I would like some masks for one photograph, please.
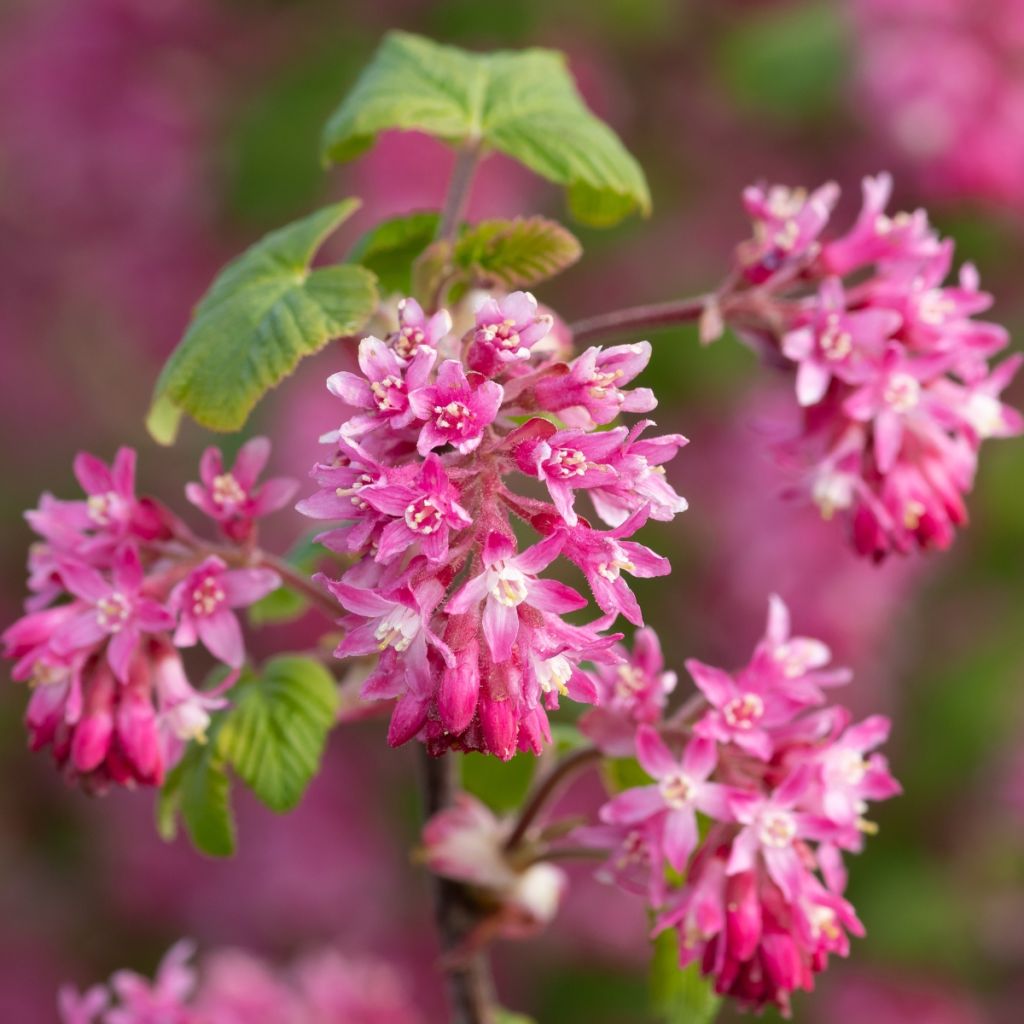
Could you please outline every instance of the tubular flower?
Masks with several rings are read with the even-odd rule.
[[[747,314],[743,287],[732,295],[738,328],[760,344],[768,344],[796,367],[796,397],[801,413],[800,431],[776,446],[779,458],[803,476],[802,488],[828,519],[840,512],[849,523],[857,552],[876,560],[915,548],[947,548],[967,516],[963,498],[972,487],[981,440],[1024,432],[1024,418],[998,398],[1020,364],[1016,356],[993,368],[988,361],[1009,342],[1004,329],[973,318],[991,307],[991,297],[980,289],[976,269],[965,265],[955,285],[945,284],[953,259],[952,242],[938,238],[923,211],[889,216],[885,211],[893,184],[887,174],[864,180],[862,212],[851,229],[839,238],[823,239],[836,189],[805,198],[778,189],[749,191],[746,202],[755,219],[755,240],[740,247],[737,262],[759,297]]]
[[[110,469],[92,455],[78,455],[75,469],[89,497],[86,502],[60,501],[47,495],[27,518],[43,539],[31,552],[27,613],[2,633],[3,654],[14,661],[12,677],[33,687],[25,718],[33,750],[48,747],[67,776],[93,792],[116,785],[160,785],[189,742],[203,739],[212,712],[226,704],[219,692],[231,685],[238,673],[230,673],[216,692],[200,692],[188,682],[178,649],[202,641],[212,655],[232,671],[244,663],[243,635],[233,610],[253,604],[281,583],[276,572],[246,565],[248,550],[238,548],[236,568],[210,553],[164,505],[134,495],[135,453],[122,448]],[[262,445],[243,448],[241,478],[248,488],[269,453]],[[243,517],[218,520],[234,528],[247,519],[269,492],[264,489],[245,508]],[[220,464],[208,451],[203,458],[205,476]],[[248,526],[240,535],[252,538]]]
[[[621,411],[646,411],[655,405],[650,391],[624,388],[643,370],[651,354],[648,343],[587,350],[568,364],[545,342],[554,321],[527,292],[484,297],[462,345],[466,362],[451,357],[433,365],[434,345],[404,350],[405,366],[383,362],[397,355],[400,335],[412,322],[432,337],[410,299],[400,306],[400,323],[385,349],[364,339],[361,379],[345,374],[344,397],[356,415],[324,439],[334,452],[312,471],[319,490],[298,505],[307,516],[339,523],[321,537],[325,544],[359,559],[340,581],[327,584],[344,608],[349,634],[336,652],[342,657],[377,653],[377,664],[363,690],[363,698],[395,700],[390,742],[419,737],[434,754],[450,748],[487,751],[508,759],[518,750],[540,750],[550,737],[547,714],[563,697],[592,703],[600,697],[591,666],[607,666],[621,660],[608,629],[619,613],[639,623],[640,608],[622,573],[643,577],[666,574],[668,562],[630,539],[649,517],[669,520],[686,505],[666,480],[663,468],[685,441],[677,435],[641,438],[650,422],[598,431]],[[562,616],[588,605],[585,597],[545,573],[561,557],[582,567],[603,617],[589,626],[569,625]],[[396,378],[385,431],[364,429],[365,401],[384,374]],[[578,507],[584,493],[612,530],[595,530]],[[513,524],[517,520],[533,528],[539,538],[520,547]],[[530,479],[545,482],[551,501],[528,496]]]
[[[600,811],[602,825],[578,829],[575,840],[608,851],[609,858],[597,877],[647,897],[656,914],[656,930],[678,929],[682,965],[695,961],[720,991],[755,1009],[773,1003],[788,1013],[790,993],[799,988],[809,989],[830,954],[847,955],[849,935],[864,934],[853,909],[842,896],[845,879],[841,850],[857,852],[874,826],[864,818],[869,801],[889,798],[900,791],[882,755],[873,752],[888,735],[888,721],[878,715],[852,726],[848,712],[835,706],[821,708],[822,688],[849,678],[828,668],[828,649],[816,639],[789,636],[788,614],[780,599],[772,598],[767,633],[744,668],[733,674],[692,661],[687,664],[704,697],[704,708],[687,712],[692,726],[677,718],[637,726],[634,752],[651,783],[619,791]],[[665,738],[682,736],[682,752],[676,754]],[[698,830],[698,813],[709,824],[705,831]]]

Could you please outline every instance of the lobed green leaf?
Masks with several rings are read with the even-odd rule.
[[[360,238],[348,255],[349,262],[357,263],[369,269],[377,276],[382,292],[410,295],[412,287],[412,266],[415,260],[433,241],[440,218],[436,212],[417,212],[385,220]]]
[[[350,199],[330,206],[266,236],[231,263],[219,275],[197,307],[186,334],[168,360],[158,380],[147,425],[156,440],[167,445],[174,441],[182,413],[187,413],[203,426],[220,431],[239,430],[262,395],[291,373],[302,358],[319,350],[331,339],[359,331],[373,313],[378,301],[374,275],[363,267],[349,264],[310,269],[310,262],[325,239],[358,208],[358,201]]]
[[[679,951],[678,936],[675,930],[669,929],[659,934],[655,940],[650,977],[651,1004],[658,1020],[664,1024],[710,1024],[717,1016],[721,1001],[709,981],[700,974],[699,964],[695,962],[681,968],[679,964]]]
[[[322,139],[325,158],[336,162],[350,159],[370,148],[380,132],[393,129],[423,131],[451,144],[476,144],[506,153],[541,176],[566,187],[570,209],[577,220],[598,226],[612,225],[636,209],[645,215],[650,212],[650,195],[642,170],[614,132],[586,107],[575,86],[562,53],[540,49],[475,54],[403,32],[389,33],[349,94],[329,120]]]
[[[499,287],[509,290],[530,287],[559,273],[575,263],[583,252],[580,243],[570,231],[557,223],[540,216],[522,218],[486,220],[466,229],[454,244],[453,261],[471,285],[486,288]]]

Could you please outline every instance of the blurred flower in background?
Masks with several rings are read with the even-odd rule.
[[[938,226],[980,270],[1011,333],[1024,322],[1019,275],[1024,229],[991,209],[1024,206],[1024,5],[1012,0],[783,0],[680,4],[665,0],[512,0],[498,7],[455,0],[388,0],[384,4],[200,0],[12,0],[0,15],[0,423],[4,433],[0,603],[5,625],[19,616],[27,531],[18,518],[45,486],[70,494],[70,456],[83,447],[110,459],[119,443],[148,447],[141,424],[155,373],[220,261],[268,228],[333,196],[361,195],[366,209],[344,241],[352,242],[370,218],[439,204],[452,154],[421,136],[388,136],[360,162],[324,177],[316,155],[319,126],[385,29],[397,25],[470,47],[544,44],[566,48],[589,102],[621,132],[650,173],[656,216],[603,235],[581,230],[585,260],[537,298],[566,319],[631,302],[697,292],[718,281],[745,226],[736,198],[750,179],[841,183],[854,217],[858,178],[896,162],[900,209],[929,201]],[[787,481],[764,454],[766,425],[793,410],[790,379],[757,383],[751,354],[728,339],[703,352],[690,329],[657,333],[645,385],[657,384],[659,432],[684,431],[692,442],[669,476],[692,509],[673,525],[651,523],[644,541],[672,558],[672,576],[637,584],[672,671],[692,652],[715,664],[739,664],[771,591],[783,595],[804,631],[824,638],[857,675],[848,697],[856,711],[878,706],[894,719],[891,759],[907,795],[881,810],[881,832],[852,874],[851,895],[870,937],[853,948],[851,970],[796,1006],[797,1019],[813,1024],[920,1019],[921,1024],[1016,1024],[1024,972],[1024,838],[1002,809],[1021,805],[1024,654],[1019,639],[1024,593],[1024,451],[1009,442],[983,464],[971,505],[973,524],[940,564],[895,558],[879,569],[856,559],[835,527],[780,497]],[[407,756],[393,753],[370,780],[358,766],[381,743],[381,722],[344,726],[304,804],[285,820],[243,801],[239,858],[218,864],[155,837],[149,797],[125,792],[98,804],[69,791],[24,749],[21,689],[6,684],[0,693],[0,763],[10,784],[0,791],[0,1020],[55,1021],[55,991],[68,978],[85,987],[123,966],[146,974],[181,933],[197,937],[209,987],[328,946],[382,959],[414,989],[423,1019],[436,1012],[426,886],[404,860],[416,836],[417,803]],[[542,1022],[635,1023],[643,998],[644,918],[626,901],[599,936],[587,873],[574,874],[564,913],[497,982]],[[300,477],[316,455],[315,435],[339,425],[324,378],[355,365],[354,353],[335,345],[266,403],[255,427],[275,438],[275,471]],[[469,214],[475,218],[538,206],[561,217],[554,192],[496,157],[485,162]],[[140,489],[178,505],[206,439],[193,430],[175,450],[144,456]],[[600,794],[583,784],[566,799],[593,807]],[[210,950],[237,945],[263,961]]]

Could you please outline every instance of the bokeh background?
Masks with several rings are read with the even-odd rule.
[[[0,619],[17,616],[28,532],[19,515],[45,489],[71,494],[70,459],[82,447],[108,458],[121,442],[139,446],[144,490],[176,502],[207,438],[191,428],[173,451],[157,450],[141,428],[153,378],[216,267],[260,234],[334,196],[361,195],[365,208],[334,248],[339,254],[375,217],[438,205],[452,159],[441,146],[416,136],[387,137],[359,163],[323,174],[316,155],[319,128],[387,27],[402,27],[470,47],[550,45],[566,49],[589,103],[618,129],[650,174],[656,214],[606,233],[582,231],[585,260],[539,294],[569,319],[619,305],[697,292],[718,282],[745,227],[737,195],[753,179],[812,185],[831,177],[845,186],[844,217],[854,214],[860,176],[886,167],[896,173],[901,206],[925,205],[998,297],[997,316],[1012,328],[1024,327],[1024,0],[866,0],[747,2],[736,0],[375,0],[6,0],[0,18]],[[800,632],[824,635],[858,675],[848,701],[895,717],[891,756],[907,795],[881,809],[881,833],[852,867],[852,896],[870,932],[847,963],[834,965],[815,995],[797,999],[797,1020],[818,1024],[1019,1022],[1024,985],[1024,444],[1000,443],[986,451],[971,508],[974,522],[949,555],[869,567],[848,553],[841,529],[778,499],[783,482],[762,452],[763,421],[787,404],[787,388],[730,339],[701,351],[692,329],[658,333],[650,376],[660,395],[659,425],[691,437],[673,472],[692,509],[670,527],[651,525],[649,543],[673,557],[674,573],[641,592],[674,664],[687,655],[738,665],[758,634],[768,592],[791,602]],[[439,1019],[425,880],[407,864],[418,811],[409,753],[387,754],[378,722],[337,730],[324,771],[301,808],[284,821],[240,799],[241,855],[219,864],[155,837],[149,792],[90,799],[63,786],[45,755],[28,754],[20,720],[26,693],[3,679],[0,705],[0,1021],[52,1022],[59,981],[89,982],[124,964],[147,971],[176,936],[193,935],[205,948],[236,943],[277,958],[324,943],[389,959],[408,977],[429,1021]],[[580,875],[566,911],[549,933],[523,949],[498,948],[504,1001],[548,1024],[644,1022],[645,925],[642,910]],[[311,361],[261,408],[253,426],[276,438],[275,470],[302,476],[316,454],[315,436],[335,423],[321,381],[348,356],[338,348]],[[563,213],[557,191],[495,157],[482,168],[470,214]],[[282,631],[261,641],[267,649],[294,639]],[[299,528],[282,515],[281,539]]]

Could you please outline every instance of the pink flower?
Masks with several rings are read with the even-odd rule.
[[[821,285],[817,306],[808,325],[799,327],[784,336],[781,348],[786,357],[799,363],[796,384],[797,401],[803,406],[814,405],[824,397],[834,375],[849,383],[858,383],[871,375],[871,365],[885,349],[885,343],[900,326],[902,318],[893,310],[871,308],[848,313],[842,283],[836,278],[827,278]]]
[[[616,457],[627,435],[625,427],[591,434],[579,429],[558,431],[547,421],[540,421],[530,437],[515,447],[515,458],[520,469],[544,482],[558,511],[569,526],[577,526],[578,517],[574,509],[575,490],[607,484],[617,477]]]
[[[448,311],[443,309],[427,318],[420,304],[414,298],[403,298],[398,304],[399,329],[387,337],[387,345],[391,348],[402,367],[408,367],[421,350],[428,350],[436,353],[444,340],[452,330],[452,320]]]
[[[360,499],[378,512],[394,518],[384,527],[377,544],[376,560],[388,563],[412,545],[418,544],[430,562],[444,561],[448,555],[450,534],[471,525],[471,517],[459,503],[460,492],[450,481],[438,456],[431,452],[426,456],[417,476],[409,483],[379,483],[361,490]]]
[[[461,454],[467,454],[479,448],[485,428],[494,421],[503,397],[502,386],[474,372],[467,376],[458,360],[447,360],[439,367],[436,384],[419,388],[409,395],[409,404],[416,417],[425,422],[420,432],[417,448],[424,457],[430,450],[451,443]]]
[[[108,1011],[105,1017],[105,1024],[196,1024],[196,1019],[187,1004],[196,986],[195,971],[186,965],[195,950],[191,942],[181,941],[170,949],[161,962],[153,983],[133,972],[121,970],[111,977],[111,987],[121,1005]]]
[[[494,376],[509,363],[531,359],[531,348],[548,335],[552,328],[553,318],[550,314],[539,314],[536,300],[530,292],[516,291],[499,300],[491,297],[484,299],[477,308],[471,346],[466,360],[470,368],[487,376]]]
[[[557,581],[538,579],[535,574],[546,568],[559,554],[563,543],[562,537],[553,535],[516,556],[513,541],[502,534],[492,532],[487,538],[483,553],[484,571],[467,582],[447,603],[446,612],[450,615],[464,614],[480,602],[484,603],[482,619],[483,632],[492,656],[497,663],[510,659],[519,632],[521,608],[562,613],[584,607],[587,603],[575,590]]]
[[[559,413],[560,418],[571,427],[588,429],[609,423],[622,412],[648,412],[658,404],[651,390],[642,387],[625,392],[622,387],[632,381],[648,365],[652,349],[648,341],[635,344],[588,348],[570,364],[566,372],[542,377],[536,384],[535,390],[538,407],[547,411]]]
[[[595,674],[599,697],[599,706],[588,712],[579,723],[582,732],[610,756],[631,756],[634,749],[634,734],[636,726],[643,723],[655,724],[662,718],[668,698],[677,685],[676,672],[666,671],[658,637],[650,628],[636,630],[632,654],[627,657],[624,650],[618,651],[623,660],[616,664],[598,665]]]
[[[410,424],[415,417],[408,398],[410,392],[425,385],[437,355],[430,347],[423,347],[404,364],[397,354],[378,338],[367,336],[360,341],[358,358],[363,377],[346,371],[333,374],[327,381],[328,390],[347,404],[355,408],[369,410],[364,414],[350,419],[345,427],[347,435],[356,437],[370,430],[384,426],[397,430]]]
[[[142,634],[164,632],[174,627],[174,617],[162,604],[144,595],[142,590],[144,579],[138,552],[134,547],[125,547],[116,555],[112,583],[106,580],[91,567],[68,561],[61,566],[61,576],[69,591],[82,602],[82,609],[72,619],[61,626],[53,637],[53,648],[60,655],[93,648],[108,640],[106,657],[117,679],[123,683],[127,682],[130,661]]]
[[[281,585],[280,577],[269,569],[251,568],[229,570],[223,560],[215,556],[209,556],[172,590],[171,606],[180,618],[174,637],[174,643],[180,647],[194,646],[199,640],[219,660],[234,668],[240,668],[245,658],[244,645],[239,621],[231,609],[250,606]]]
[[[296,482],[287,478],[274,478],[258,486],[257,481],[270,456],[270,442],[265,438],[257,437],[246,442],[239,451],[232,470],[224,471],[220,450],[212,446],[204,452],[200,464],[201,484],[191,482],[185,487],[188,500],[220,525],[225,534],[236,542],[244,541],[252,535],[255,520],[283,508],[291,499],[297,488]]]
[[[708,781],[717,759],[714,742],[697,737],[688,743],[681,759],[674,758],[653,727],[641,724],[636,734],[637,756],[643,769],[655,780],[655,784],[627,790],[602,807],[600,818],[608,824],[635,825],[654,819],[658,830],[660,851],[663,857],[674,870],[682,872],[698,843],[697,810],[717,819],[729,818],[725,787]]]

